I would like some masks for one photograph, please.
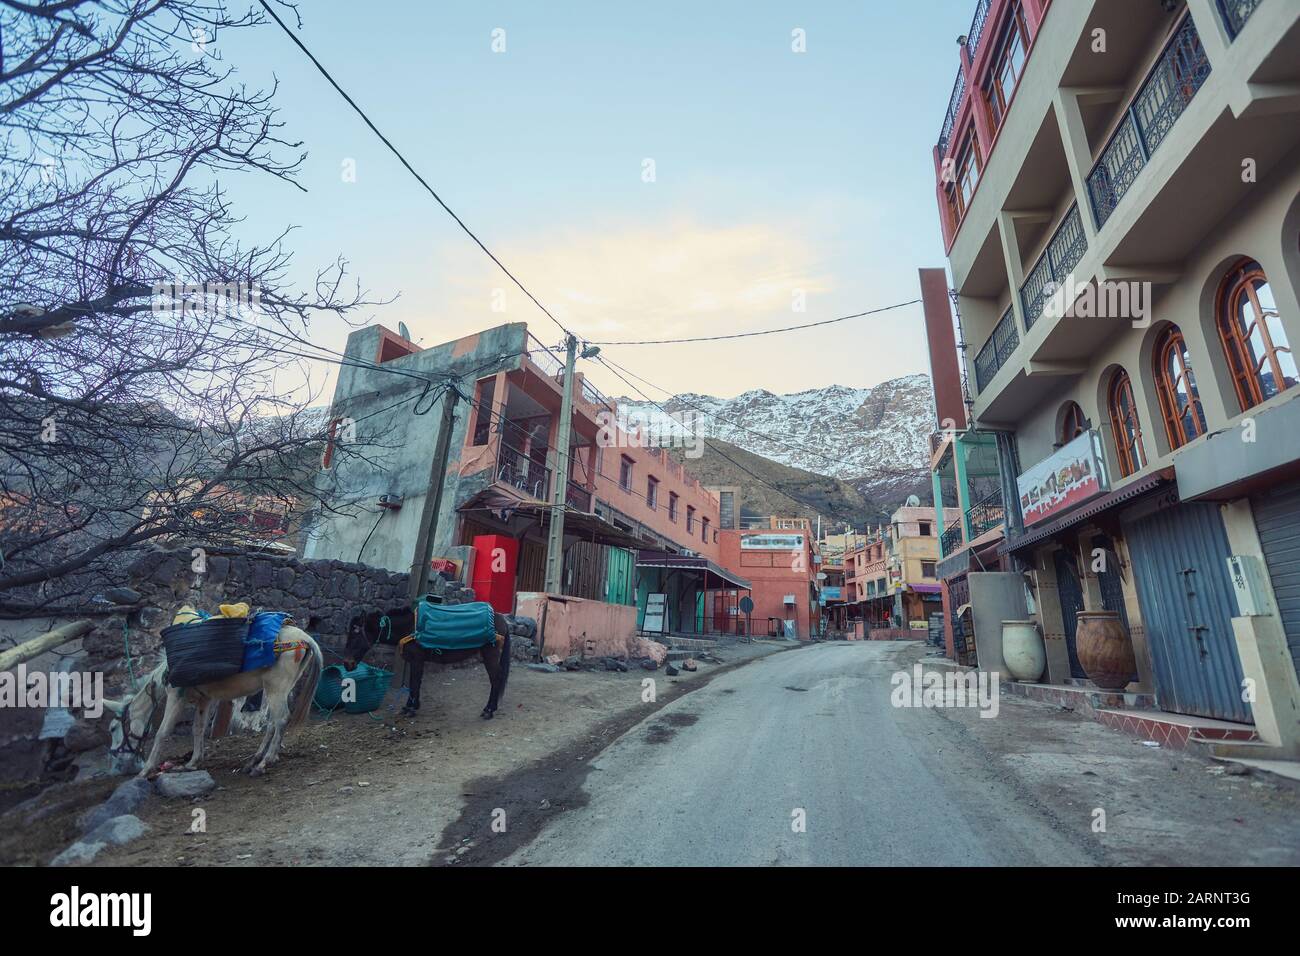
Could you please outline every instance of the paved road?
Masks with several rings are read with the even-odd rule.
[[[976,748],[961,742],[961,728],[934,711],[890,706],[891,674],[909,667],[908,645],[879,642],[822,644],[765,658],[728,673],[658,711],[601,753],[586,780],[589,805],[557,815],[532,843],[516,852],[506,863],[542,865],[1068,865],[1093,863],[1074,835],[1061,832]],[[805,811],[805,833],[791,826],[798,809]]]

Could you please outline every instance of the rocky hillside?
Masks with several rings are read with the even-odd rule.
[[[913,492],[929,500],[928,441],[935,422],[930,379],[925,375],[912,375],[884,382],[872,388],[854,388],[836,385],[784,395],[757,388],[728,400],[697,393],[682,393],[661,404],[677,421],[666,423],[664,414],[649,402],[618,398],[619,407],[632,419],[646,422],[653,427],[675,429],[693,420],[698,434],[728,442],[777,463],[817,475],[831,476],[852,485],[872,507],[892,509]],[[754,484],[753,480],[734,467],[736,484]]]
[[[875,506],[851,485],[839,479],[806,471],[773,461],[716,438],[704,446],[700,458],[688,457],[684,449],[677,448],[670,450],[674,457],[705,485],[738,485],[744,488],[741,514],[806,517],[815,522],[818,515],[822,518],[823,530],[830,531],[849,526],[861,527]]]

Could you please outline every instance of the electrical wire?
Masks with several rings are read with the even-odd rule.
[[[442,208],[503,273],[555,324],[568,336],[573,335],[501,261],[448,205],[384,134],[346,91],[342,87],[318,59],[273,10],[266,0],[259,0],[262,7],[297,47],[305,54],[315,67],[409,172]]]
[[[922,299],[914,299],[908,301],[829,319],[798,325],[770,329],[710,336],[669,339],[647,340],[601,341],[588,341],[587,344],[605,346],[678,344],[726,340],[753,337],[824,326],[862,317],[881,313],[920,303]]]
[[[727,454],[706,438],[702,438],[703,442],[711,448],[717,454],[749,475],[761,484],[789,499],[811,508],[816,512],[820,512],[821,506],[793,494],[788,490],[780,488],[765,479]],[[661,404],[652,399],[642,390],[626,378],[601,356],[597,356],[597,360],[609,367],[612,373],[654,406],[658,408],[666,414],[670,414]]]
[[[732,425],[754,436],[781,446],[789,446],[830,463],[856,469],[863,466],[845,460],[834,458],[812,448],[795,442],[787,436],[780,437],[756,430],[736,420],[711,411],[639,376],[605,356],[600,356],[604,363],[612,369],[617,369],[687,406],[700,412],[705,417]],[[916,473],[892,469],[878,469],[866,473],[874,476],[897,477],[914,477]]]

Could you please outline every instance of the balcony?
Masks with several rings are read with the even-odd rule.
[[[1230,38],[1235,39],[1259,4],[1260,0],[1217,0],[1217,4],[1221,16],[1227,29]]]
[[[961,108],[966,86],[965,71],[959,68],[954,84],[944,121],[938,141],[939,154],[941,158],[946,157],[950,145],[956,121]],[[966,39],[965,47],[972,62],[976,56],[986,23],[991,0],[979,0]]]
[[[946,528],[940,538],[940,544],[942,556],[947,557],[961,548],[964,542],[961,523]]]
[[[1106,222],[1209,75],[1210,65],[1192,20],[1187,16],[1171,38],[1152,70],[1127,108],[1122,119],[1087,178],[1089,199],[1098,229]]]
[[[969,508],[966,513],[966,520],[972,540],[977,538],[1006,521],[1001,490],[990,494],[980,501]]]
[[[999,369],[1003,367],[1014,352],[1019,343],[1019,337],[1012,308],[1008,307],[989,338],[976,356],[975,366],[977,390],[982,393],[994,377]]]
[[[1073,204],[1065,215],[1043,252],[1029,273],[1020,289],[1020,293],[1026,331],[1030,329],[1042,313],[1048,298],[1053,294],[1055,287],[1061,285],[1082,258],[1087,249],[1087,242],[1077,204]]]
[[[551,470],[510,444],[503,441],[498,451],[495,479],[509,485],[540,501],[548,501]]]
[[[586,488],[571,480],[567,484],[566,499],[566,506],[572,510],[588,513],[592,512],[593,499],[591,494]]]

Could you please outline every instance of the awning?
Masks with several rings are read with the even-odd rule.
[[[752,590],[751,582],[722,568],[710,560],[700,556],[690,556],[655,550],[639,550],[637,557],[637,566],[642,567],[684,570],[707,571],[711,574],[722,579],[736,589]]]
[[[937,584],[908,584],[910,590],[917,593],[930,594],[937,594],[941,593],[941,585]]]
[[[1023,534],[1005,541],[998,547],[998,553],[1004,555],[1023,550],[1032,546],[1090,518],[1128,501],[1174,483],[1174,468],[1168,467],[1156,471],[1123,487],[1100,496],[1064,515],[1031,528]]]

